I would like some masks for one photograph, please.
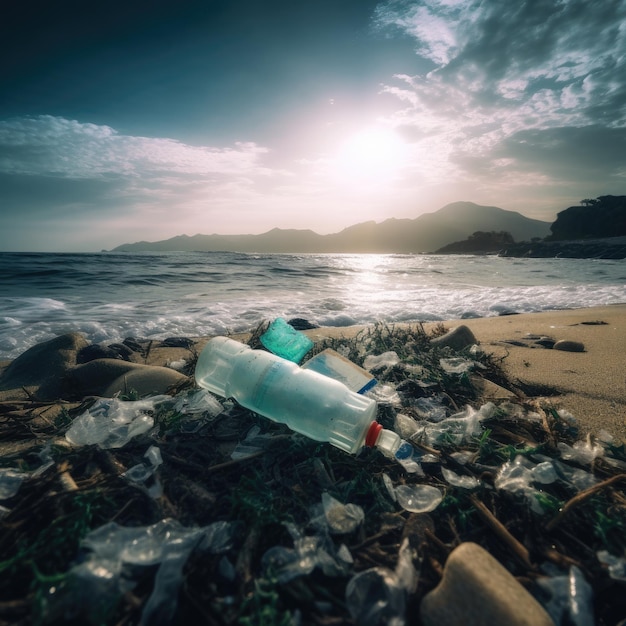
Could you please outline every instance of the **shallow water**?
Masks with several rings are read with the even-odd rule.
[[[114,342],[129,336],[160,339],[170,336],[200,336],[249,330],[261,321],[280,317],[302,317],[319,325],[342,326],[377,321],[442,320],[454,318],[495,316],[506,312],[526,312],[595,306],[626,302],[626,261],[577,259],[515,259],[490,256],[285,254],[255,254],[187,252],[145,253],[108,253],[86,254],[0,253],[0,359],[14,358],[30,346],[64,332],[81,331],[93,342]]]

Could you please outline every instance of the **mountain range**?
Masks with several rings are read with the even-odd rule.
[[[425,213],[414,219],[401,219],[391,218],[379,223],[372,221],[355,224],[333,234],[321,235],[311,230],[287,229],[275,228],[260,235],[241,235],[197,234],[193,236],[181,235],[164,240],[152,242],[145,241],[123,244],[112,250],[118,252],[159,251],[226,251],[250,253],[429,253],[453,242],[465,239],[477,231],[508,231],[516,241],[528,241],[534,238],[543,238],[549,235],[551,223],[528,218],[515,211],[508,211],[494,206],[483,206],[470,202],[454,202],[432,213]]]

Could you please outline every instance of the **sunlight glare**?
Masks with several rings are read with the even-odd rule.
[[[399,170],[406,161],[407,147],[400,137],[392,130],[376,127],[370,127],[362,130],[347,138],[340,146],[336,156],[332,163],[335,176],[341,181],[349,183],[365,183],[374,184],[385,183],[397,176]]]

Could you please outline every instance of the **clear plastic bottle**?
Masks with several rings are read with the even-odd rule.
[[[215,337],[209,341],[199,356],[195,371],[195,377],[198,385],[222,397],[233,398],[241,405],[274,421],[286,424],[293,430],[318,441],[325,441],[349,453],[356,453],[364,445],[371,446],[378,445],[384,453],[398,447],[400,439],[397,434],[384,429],[375,421],[377,405],[373,399],[353,392],[340,382],[311,370],[301,368],[296,364],[266,351],[252,350],[249,346],[225,337]]]

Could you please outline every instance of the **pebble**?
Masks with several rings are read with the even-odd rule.
[[[186,376],[172,369],[164,367],[138,364],[117,359],[97,359],[73,368],[67,375],[71,380],[74,393],[79,396],[95,395],[103,397],[112,397],[117,393],[127,393],[132,390],[142,397],[152,394],[165,393],[171,386],[179,384],[187,380]]]
[[[456,351],[460,351],[467,347],[478,343],[472,331],[466,325],[462,325],[452,329],[445,334],[431,340],[431,345],[438,347],[449,347]]]
[[[24,388],[28,389],[34,398],[44,401],[56,399],[62,397],[64,389],[64,378],[68,371],[76,365],[78,352],[89,344],[80,333],[68,333],[33,346],[15,359],[4,371],[0,377],[0,391],[8,391],[4,394],[5,399],[13,399],[20,398],[25,395]]]
[[[558,350],[570,352],[585,352],[585,345],[581,342],[569,340],[559,340],[554,344],[553,349]]]
[[[438,586],[423,598],[420,608],[420,615],[423,626],[492,626],[496,625],[517,626],[554,626],[554,622],[543,608],[523,586],[493,557],[479,545],[471,542],[467,542],[459,545],[449,556],[445,565],[443,577]]]

